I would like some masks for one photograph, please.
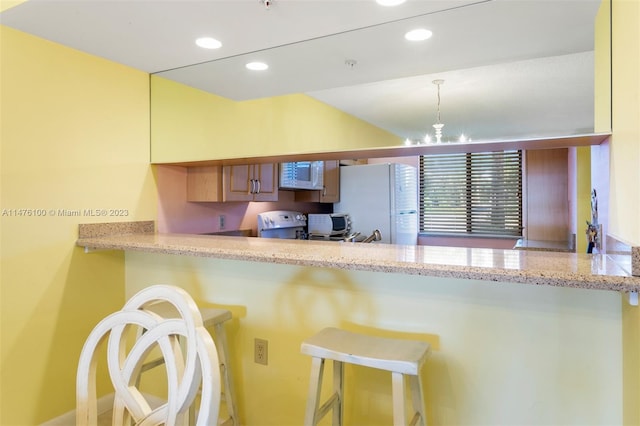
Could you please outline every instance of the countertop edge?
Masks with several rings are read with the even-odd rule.
[[[199,244],[185,244],[176,242],[201,237],[193,234],[140,234],[136,235],[116,235],[103,237],[79,238],[75,244],[88,250],[125,250],[152,253],[206,257],[231,260],[266,262],[298,266],[329,267],[341,269],[403,274],[447,278],[472,279],[499,283],[505,282],[536,285],[629,292],[637,292],[640,288],[640,277],[621,275],[590,274],[571,272],[530,270],[430,263],[417,261],[413,262],[390,259],[377,259],[373,261],[365,256],[350,255],[349,250],[340,250],[340,255],[320,257],[313,252],[290,254],[256,248],[233,249],[231,241],[243,237],[228,237],[206,236],[215,240],[197,240]],[[280,244],[279,240],[268,240],[270,244]],[[155,236],[165,239],[160,243],[156,242]],[[361,245],[355,245],[365,250]],[[562,256],[562,252],[555,255]]]

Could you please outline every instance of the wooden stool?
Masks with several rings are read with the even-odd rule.
[[[410,385],[414,413],[409,424],[419,424],[426,426],[425,409],[422,388],[419,376],[420,369],[430,351],[430,346],[427,342],[375,337],[355,333],[335,328],[326,328],[302,342],[301,352],[312,357],[312,365],[307,405],[304,426],[315,426],[329,411],[333,409],[333,426],[342,425],[343,409],[344,363],[346,363],[390,371],[392,375],[393,417],[393,425],[407,425],[407,419],[405,409],[405,394],[404,377],[408,377]],[[321,393],[324,364],[326,359],[333,360],[333,393],[321,407],[319,401]]]
[[[204,327],[208,329],[213,328],[213,337],[217,349],[223,386],[223,393],[222,397],[225,401],[229,418],[219,423],[223,424],[229,424],[235,426],[239,426],[240,424],[237,412],[236,400],[231,377],[230,362],[224,323],[232,318],[232,314],[229,310],[213,308],[198,308],[202,317]],[[162,317],[171,317],[176,314],[170,304],[161,303],[157,303],[148,308]],[[164,363],[164,359],[160,358],[148,362],[143,365],[141,369],[141,373],[151,369]]]

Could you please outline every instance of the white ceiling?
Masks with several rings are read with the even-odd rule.
[[[404,137],[421,138],[436,119],[436,87],[430,82],[437,77],[446,80],[441,89],[441,108],[445,135],[467,134],[476,140],[501,137],[582,133],[593,131],[593,22],[600,0],[410,0],[395,8],[381,7],[372,0],[274,0],[269,10],[258,0],[97,0],[91,1],[31,0],[0,13],[0,23],[137,69],[160,75],[237,101],[293,93],[305,93]],[[433,30],[433,38],[413,45],[402,38],[405,31],[420,26]],[[210,35],[224,43],[219,50],[204,50],[194,45],[195,37]],[[244,70],[244,62],[257,59],[270,63],[269,71],[257,74]],[[358,62],[353,67],[345,64],[346,59]]]

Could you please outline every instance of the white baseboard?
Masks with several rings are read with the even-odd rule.
[[[38,426],[71,426],[76,425],[76,413],[74,409],[55,418],[49,420]],[[112,393],[97,399],[97,412],[99,416],[113,409],[115,394]],[[160,406],[167,401],[156,396],[145,393],[142,394],[152,408]]]
[[[51,419],[40,425],[41,426],[68,426],[76,424],[76,415],[75,410],[72,410],[55,418]],[[108,411],[112,409],[114,402],[114,393],[112,393],[97,399],[97,410],[99,415]]]

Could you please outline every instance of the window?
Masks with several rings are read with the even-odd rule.
[[[420,232],[433,234],[493,236],[522,236],[522,151],[502,151],[496,152],[444,154],[423,155],[420,159]]]

